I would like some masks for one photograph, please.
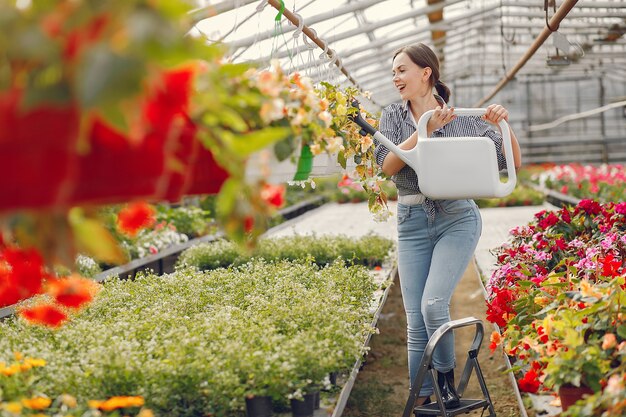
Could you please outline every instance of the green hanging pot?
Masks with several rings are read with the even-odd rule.
[[[310,149],[309,145],[303,145],[301,151],[300,157],[298,161],[297,170],[295,175],[293,179],[295,181],[303,181],[308,179],[310,174],[312,170],[313,162],[313,155]]]

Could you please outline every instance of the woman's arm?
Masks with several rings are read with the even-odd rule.
[[[438,129],[455,119],[454,108],[448,108],[445,104],[443,108],[439,107],[436,108],[427,125],[427,135],[430,136],[434,130]],[[389,176],[394,175],[402,169],[407,164],[395,154],[389,151],[381,165],[382,172]],[[403,142],[398,145],[399,148],[403,150],[411,150],[416,146],[418,135],[416,131]],[[380,126],[383,126],[383,118],[381,115],[381,121]],[[381,133],[386,136],[385,131],[381,128]]]

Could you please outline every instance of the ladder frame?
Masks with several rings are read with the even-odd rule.
[[[484,329],[482,321],[473,317],[469,317],[445,323],[432,335],[427,344],[416,376],[413,381],[407,402],[404,410],[403,417],[410,417],[413,411],[428,415],[450,417],[458,414],[465,413],[478,408],[489,409],[489,417],[497,417],[478,361],[478,356],[484,335]],[[431,365],[433,354],[437,345],[445,334],[456,329],[473,325],[476,327],[476,332],[468,353],[468,357],[457,388],[457,393],[462,397],[473,371],[475,372],[484,398],[478,400],[462,399],[459,407],[448,410],[443,403],[440,390],[436,382],[437,372]],[[429,371],[433,379],[434,391],[436,402],[416,407],[414,405],[424,380]]]

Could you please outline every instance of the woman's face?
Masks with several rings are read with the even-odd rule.
[[[428,81],[430,75],[431,69],[427,67],[423,68],[413,62],[406,53],[402,52],[395,57],[392,68],[393,82],[403,100],[409,100],[414,97],[420,96],[424,96],[431,90]]]

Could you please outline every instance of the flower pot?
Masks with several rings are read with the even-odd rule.
[[[330,383],[334,386],[338,385],[337,384],[337,380],[338,372],[334,371],[334,372],[329,373],[329,377]]]
[[[578,387],[571,385],[565,385],[560,387],[558,393],[561,400],[561,404],[563,411],[566,411],[568,408],[579,400],[583,398],[584,395],[591,395],[595,393],[591,388],[584,386]]]
[[[246,397],[246,417],[272,417],[272,400],[270,396],[252,396],[250,397]]]
[[[316,400],[316,393],[310,393],[303,395],[303,400],[291,399],[292,417],[312,417],[314,413]],[[319,392],[317,395],[319,396]]]

